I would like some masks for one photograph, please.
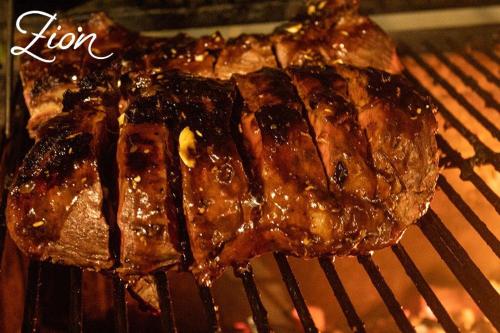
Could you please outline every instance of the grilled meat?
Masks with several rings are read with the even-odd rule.
[[[163,107],[168,113],[176,113],[176,134],[182,179],[182,189],[184,212],[191,248],[194,259],[193,271],[201,281],[208,283],[211,279],[220,274],[220,265],[218,261],[222,251],[230,257],[240,248],[230,248],[229,243],[240,233],[251,227],[253,220],[253,199],[249,191],[248,181],[243,169],[243,164],[231,135],[229,126],[235,91],[233,85],[217,81],[172,73],[166,75],[161,81]]]
[[[173,142],[171,133],[165,125],[158,109],[156,98],[139,98],[132,103],[125,114],[124,122],[120,128],[117,152],[117,160],[119,172],[119,202],[117,222],[121,232],[120,269],[124,274],[144,274],[162,267],[167,267],[178,262],[180,257],[178,249],[177,224],[177,211],[171,190],[176,186],[172,184],[173,156]]]
[[[216,61],[216,57],[224,45],[224,40],[218,32],[210,36],[206,36],[180,44],[170,51],[174,56],[166,62],[166,68],[172,70],[178,70],[183,72],[206,77],[214,77],[214,66]]]
[[[96,269],[106,269],[111,267],[113,263],[109,249],[109,227],[102,212],[104,193],[100,172],[100,159],[106,151],[107,114],[89,105],[75,105],[73,110],[61,114],[46,122],[39,130],[39,140],[26,156],[17,174],[8,196],[6,214],[9,231],[11,236],[22,251],[35,258]]]
[[[429,97],[422,96],[413,88],[405,78],[399,75],[393,75],[372,69],[360,69],[347,66],[337,67],[337,71],[348,81],[348,98],[358,111],[358,121],[368,140],[371,159],[377,174],[377,196],[384,204],[389,213],[401,224],[406,226],[414,222],[426,211],[434,191],[439,171],[438,166],[438,151],[435,136],[437,129],[437,124],[434,115],[436,108],[431,102]]]
[[[421,96],[409,86],[408,82],[398,76],[393,76],[370,69],[362,70],[347,66],[290,68],[289,72],[308,112],[308,117],[315,134],[318,147],[333,192],[345,202],[344,207],[361,204],[365,211],[372,211],[360,223],[371,225],[364,232],[369,237],[363,245],[365,250],[374,249],[397,241],[401,232],[424,212],[433,192],[438,173],[437,150],[434,138],[436,125],[432,112],[434,108],[429,100]],[[378,228],[387,228],[382,234]],[[407,172],[411,168],[411,177]]]
[[[272,44],[268,36],[264,35],[248,35],[244,34],[236,38],[228,40],[219,55],[215,68],[215,76],[220,79],[228,79],[234,74],[244,74],[256,71],[264,67],[277,67],[276,60],[272,50]]]
[[[309,16],[305,19],[288,23],[277,29],[273,37],[277,57],[281,67],[322,64],[331,64],[342,63],[349,64],[359,67],[372,67],[392,73],[398,73],[403,69],[397,55],[395,45],[391,38],[386,34],[372,21],[367,17],[358,14],[359,5],[357,1],[323,1],[317,2],[313,1],[308,8]]]
[[[21,57],[20,74],[23,86],[23,90],[25,101],[31,116],[28,123],[28,129],[32,137],[36,136],[37,128],[47,120],[61,111],[63,95],[66,90],[77,90],[81,72],[81,65],[83,58],[83,50],[71,48],[67,50],[62,50],[57,48],[51,49],[45,47],[44,43],[46,39],[40,39],[29,49],[34,53],[39,55],[47,59],[51,59],[55,57],[55,61],[51,63],[46,63],[36,59],[24,53]],[[77,33],[77,23],[67,20],[60,20],[58,25],[62,28],[58,31],[56,26],[52,27],[46,32],[45,37],[47,38],[53,33],[57,31],[61,37],[64,33]],[[30,40],[19,40],[18,45],[26,45]],[[57,38],[54,43],[58,41]]]
[[[347,81],[331,67],[290,67],[288,71],[298,92],[304,103],[306,109],[309,122],[314,131],[315,138],[325,169],[330,184],[330,188],[338,194],[345,193],[363,199],[374,201],[376,197],[376,172],[370,167],[368,141],[358,122],[358,114],[356,108],[349,102],[348,97]]]
[[[184,72],[207,77],[213,77],[213,70],[217,55],[224,44],[224,40],[220,34],[216,33],[211,36],[204,36],[198,39],[195,39],[184,34],[179,34],[173,37],[159,38],[140,37],[125,51],[122,61],[122,72],[123,74],[141,71],[147,71],[158,73],[168,70],[179,70]]]
[[[239,265],[266,251],[279,251],[302,257],[313,257],[327,254],[346,255],[363,253],[396,243],[405,229],[426,211],[438,175],[433,104],[414,90],[404,78],[381,71],[399,72],[401,68],[392,41],[369,19],[359,15],[357,1],[310,1],[307,18],[291,22],[271,35],[244,35],[226,42],[217,34],[196,39],[181,34],[167,39],[140,37],[116,25],[101,14],[94,16],[84,28],[99,33],[95,52],[115,55],[104,62],[73,52],[59,54],[55,72],[26,60],[21,69],[26,99],[32,114],[29,127],[38,140],[23,162],[8,197],[8,227],[20,249],[34,257],[98,269],[110,268],[113,264],[109,243],[115,226],[113,214],[103,217],[104,186],[110,187],[109,201],[118,203],[116,218],[120,233],[119,272],[139,294],[149,295],[154,282],[148,274],[157,269],[168,268],[191,256],[185,242],[189,241],[193,259],[192,270],[200,283],[209,284],[229,265]],[[116,154],[118,184],[114,186],[115,172],[113,163],[105,164],[103,154],[114,154],[109,144],[115,140],[118,105],[122,114]],[[68,111],[54,117],[62,109]],[[63,99],[61,91],[68,89]]]
[[[28,130],[31,137],[36,138],[38,128],[47,120],[63,110],[63,96],[66,91],[78,91],[81,79],[93,73],[107,71],[108,75],[113,73],[115,82],[118,78],[116,68],[116,59],[120,57],[124,46],[129,44],[135,35],[112,21],[103,13],[96,13],[91,15],[87,22],[75,22],[68,20],[59,20],[59,28],[54,26],[47,30],[44,37],[48,38],[53,33],[58,32],[53,43],[59,42],[57,38],[68,33],[79,34],[79,29],[86,33],[96,33],[98,37],[92,45],[93,52],[100,56],[113,53],[112,57],[102,60],[95,59],[89,55],[85,49],[88,48],[89,39],[78,49],[71,48],[63,50],[58,48],[48,49],[43,43],[46,39],[40,39],[30,50],[36,54],[39,54],[48,59],[55,57],[55,61],[51,63],[42,62],[28,55],[22,54],[20,72],[26,104],[31,116],[28,123]],[[23,45],[27,42],[21,40],[19,44]]]
[[[243,99],[244,105],[240,123],[245,147],[250,157],[255,181],[261,184],[262,202],[262,216],[258,226],[266,236],[261,238],[277,242],[269,245],[271,250],[280,249],[301,256],[307,256],[316,240],[320,238],[329,238],[330,233],[334,232],[335,218],[333,213],[338,208],[328,195],[326,178],[315,145],[309,133],[309,128],[302,115],[302,104],[287,76],[281,71],[274,69],[265,69],[245,76],[236,75],[235,80]]]

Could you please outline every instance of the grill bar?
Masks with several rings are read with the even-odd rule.
[[[235,275],[241,279],[243,283],[244,287],[252,312],[253,316],[253,320],[259,333],[271,332],[271,329],[268,320],[267,310],[265,308],[262,302],[256,285],[254,279],[253,271],[249,263],[246,267],[242,268],[235,268]]]
[[[333,262],[334,258],[330,257],[323,257],[319,259],[319,261],[321,266],[334,293],[336,298],[338,301],[346,318],[349,325],[353,332],[357,332],[361,333],[366,331],[364,323],[359,316],[356,311],[348,295],[336,270]]]
[[[70,267],[70,288],[69,319],[69,333],[81,333],[83,329],[82,312],[82,272],[80,268],[74,267]]]
[[[392,250],[395,254],[404,268],[406,273],[410,278],[432,311],[435,316],[446,332],[457,333],[459,332],[459,330],[442,304],[439,300],[434,292],[424,278],[419,270],[402,245],[398,244],[393,246],[392,245]]]
[[[24,312],[23,314],[22,333],[29,333],[38,331],[39,321],[39,310],[38,312],[39,304],[40,293],[41,279],[41,265],[40,261],[30,260],[28,270],[27,284],[25,294]]]
[[[443,139],[439,134],[436,137],[439,148],[445,153],[447,158],[448,158],[452,161],[454,165],[458,166],[460,170],[460,177],[465,180],[472,182],[475,186],[487,200],[492,204],[496,211],[500,213],[500,199],[495,193],[484,181],[478,174],[474,172],[473,167],[469,162],[462,159],[461,155],[450,146],[447,141]]]
[[[451,61],[442,53],[437,50],[435,46],[428,42],[424,43],[428,50],[432,52],[432,54],[450,69],[467,85],[473,89],[484,101],[486,106],[500,110],[500,104],[494,99],[490,93],[481,88],[474,78],[465,72]]]
[[[416,332],[414,328],[404,313],[400,304],[395,297],[394,293],[392,291],[381,274],[378,266],[373,261],[370,255],[357,256],[358,260],[364,268],[373,284],[376,287],[377,291],[382,298],[386,306],[393,317],[396,323],[402,332]]]
[[[274,256],[288,291],[299,317],[305,332],[316,333],[318,332],[301,292],[297,281],[294,276],[290,266],[285,255],[281,253],[274,253]]]
[[[495,167],[497,171],[500,171],[500,163],[498,154],[496,154],[488,147],[473,133],[464,126],[439,100],[434,98],[433,102],[438,108],[441,115],[473,146],[476,153],[475,160],[477,162],[486,162],[490,163]],[[407,78],[414,83],[416,87],[420,88],[421,91],[429,95],[433,94],[421,85],[416,77],[405,69],[404,73]],[[458,154],[457,154],[459,161],[462,157]]]
[[[500,57],[493,51],[486,49],[484,50],[480,50],[484,53],[492,60],[498,64],[500,64]]]
[[[211,292],[209,287],[203,286],[199,286],[199,293],[202,301],[204,305],[205,312],[207,316],[208,324],[209,324],[210,332],[221,332],[221,328],[219,322],[218,313],[218,309],[215,303]]]
[[[171,297],[169,287],[169,283],[167,275],[165,272],[160,271],[155,273],[154,277],[158,295],[161,313],[160,319],[161,321],[162,332],[175,333],[176,331],[175,321],[173,312],[172,305]]]
[[[490,231],[486,225],[477,215],[463,199],[449,183],[442,174],[438,179],[438,185],[466,219],[469,223],[478,233],[489,246],[498,257],[500,257],[500,242],[491,231]]]
[[[420,228],[444,261],[472,298],[485,315],[497,329],[500,329],[500,318],[497,311],[500,307],[500,296],[475,264],[471,259],[463,248],[442,223],[439,217],[431,210],[418,223]]]
[[[500,80],[494,75],[485,67],[474,57],[469,53],[465,52],[464,52],[460,54],[465,60],[471,64],[480,72],[484,75],[487,80],[494,84],[498,86],[500,86]]]
[[[447,81],[442,78],[427,62],[423,60],[421,56],[414,51],[409,47],[405,45],[404,47],[406,52],[413,58],[418,65],[422,68],[440,85],[457,101],[486,129],[490,132],[492,136],[498,140],[500,140],[500,132],[493,123],[492,123],[482,114],[462,95]]]
[[[113,297],[114,305],[113,303],[114,313],[114,328],[115,332],[122,333],[128,333],[129,329],[127,308],[125,296],[125,287],[123,283],[118,276],[113,276],[112,280],[113,284]]]

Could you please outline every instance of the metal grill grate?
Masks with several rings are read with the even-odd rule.
[[[500,307],[500,296],[463,248],[434,211],[430,210],[417,224],[421,231],[470,296],[496,329],[500,331],[500,317],[497,312]],[[438,135],[438,144],[443,154],[442,163],[445,168],[458,168],[462,179],[473,184],[496,211],[500,213],[500,198],[474,170],[474,166],[487,164],[499,171],[499,154],[494,152],[472,132],[440,101],[436,100],[441,116],[469,142],[476,152],[472,158],[464,159],[443,136]],[[458,328],[404,247],[400,243],[391,248],[403,268],[445,331],[458,332]],[[413,46],[402,43],[401,50],[404,57],[413,61],[423,70],[473,117],[495,138],[499,139],[499,129],[429,64]],[[366,272],[400,330],[404,332],[416,332],[372,256],[361,256],[357,259]],[[49,264],[30,261],[22,327],[23,332],[34,332],[40,327],[39,317],[40,291],[43,285],[42,272]],[[461,196],[445,177],[441,175],[438,181],[438,186],[497,256],[500,257],[500,243],[484,222]],[[365,325],[357,312],[337,272],[333,258],[319,258],[319,263],[344,314],[349,326],[354,332],[365,332]],[[274,257],[292,302],[296,309],[305,332],[318,332],[292,270],[285,255],[275,252]],[[252,268],[249,264],[246,268],[236,269],[234,273],[241,281],[247,296],[257,332],[270,332],[271,328],[266,310],[262,302],[254,278]],[[483,99],[488,106],[500,111],[499,104],[490,93],[481,88],[474,78],[469,76],[459,67],[449,60],[445,52],[432,43],[424,43],[425,50],[434,55],[452,72]],[[69,332],[83,332],[82,305],[82,273],[80,269],[71,266],[70,276]],[[155,276],[161,311],[161,325],[164,332],[176,332],[176,327],[167,274],[160,271]],[[125,287],[118,277],[112,277],[115,332],[129,332],[127,305],[125,299]],[[216,306],[210,288],[199,286],[199,295],[202,301],[210,330],[216,332],[221,330]],[[2,163],[9,160],[11,170],[16,160],[20,159],[21,152],[12,151],[19,143],[22,127],[13,126],[14,134],[3,148]],[[467,49],[461,49],[457,52],[490,82],[498,86],[500,80]],[[493,50],[480,50],[499,67],[500,57]],[[405,71],[406,76],[427,93],[417,77],[409,71]],[[5,222],[3,214],[0,229],[0,252],[2,248],[5,231]],[[15,93],[18,108],[24,105],[19,85]],[[23,123],[23,118],[13,120]],[[7,83],[11,83],[12,77],[8,77]],[[8,71],[7,76],[13,75]]]

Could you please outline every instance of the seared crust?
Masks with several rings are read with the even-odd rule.
[[[229,263],[219,259],[225,255],[226,244],[247,230],[251,229],[254,222],[254,213],[255,200],[250,193],[248,181],[243,169],[243,164],[231,135],[229,126],[235,93],[235,89],[231,84],[209,79],[202,79],[170,72],[161,81],[163,106],[167,113],[175,112],[176,134],[178,149],[181,156],[180,167],[182,178],[182,194],[185,220],[194,261],[192,269],[200,282],[209,283],[222,273],[221,269]]]
[[[180,257],[178,235],[178,211],[175,204],[172,191],[175,186],[173,182],[173,141],[172,134],[164,124],[159,112],[155,98],[138,98],[130,106],[125,114],[124,124],[120,127],[120,132],[117,146],[118,180],[119,189],[117,221],[121,232],[120,267],[120,272],[126,275],[135,274],[145,274],[154,270],[167,267],[179,263]]]
[[[249,75],[235,77],[245,105],[241,119],[241,125],[246,148],[251,157],[256,177],[262,184],[262,213],[259,238],[261,243],[256,248],[268,250],[277,250],[303,257],[313,257],[325,254],[336,254],[340,255],[362,253],[384,246],[398,239],[402,231],[392,218],[378,205],[367,202],[360,197],[344,195],[330,185],[324,172],[322,161],[309,130],[308,125],[302,117],[302,104],[291,83],[284,73],[277,70],[265,69]]]
[[[56,58],[54,62],[50,63],[46,63],[36,59],[26,54],[21,55],[20,73],[25,101],[31,116],[28,125],[28,130],[33,138],[36,134],[37,128],[47,120],[61,111],[63,95],[66,90],[77,90],[81,75],[80,71],[83,58],[83,50],[71,48],[67,50],[63,50],[56,48],[52,49],[46,48],[44,43],[48,39],[41,39],[29,49],[34,53],[48,59]],[[46,32],[45,37],[47,38],[53,33],[57,32],[58,36],[62,36],[66,33],[77,33],[77,23],[67,20],[60,20],[58,25],[62,28],[58,31],[56,27],[52,27]],[[23,45],[27,45],[30,40],[18,40],[18,44]],[[58,42],[57,38],[54,43]]]
[[[32,114],[30,128],[38,141],[23,162],[7,199],[7,220],[10,233],[20,248],[33,257],[98,269],[110,269],[109,228],[103,216],[102,153],[115,133],[118,102],[117,89],[121,86],[121,111],[125,112],[117,144],[118,182],[118,224],[121,234],[119,272],[130,281],[155,270],[179,264],[187,248],[181,245],[185,225],[193,256],[192,269],[200,283],[209,284],[229,265],[239,265],[266,251],[279,251],[302,257],[361,254],[396,243],[406,228],[424,213],[433,194],[438,172],[435,107],[402,77],[386,73],[400,70],[393,42],[372,21],[358,14],[356,1],[313,1],[308,17],[278,29],[273,35],[243,35],[225,43],[219,34],[196,39],[183,35],[162,39],[139,37],[117,26],[101,14],[96,15],[84,26],[102,37],[95,50],[101,54],[116,53],[108,61],[97,61],[85,54],[61,53],[55,72],[26,60],[21,67],[26,98]],[[67,112],[54,117],[62,108]]]
[[[336,69],[348,81],[348,95],[351,102],[358,110],[358,117],[361,128],[365,131],[369,144],[372,163],[374,168],[377,172],[377,193],[392,217],[405,227],[414,222],[426,212],[434,191],[439,171],[438,163],[439,157],[435,136],[437,129],[437,123],[434,114],[437,110],[428,96],[421,96],[404,77],[399,75],[393,75],[372,69],[360,69],[348,66],[336,67]]]
[[[105,113],[87,106],[69,113],[64,113],[51,119],[40,129],[41,138],[30,151],[24,160],[17,174],[8,196],[6,215],[8,228],[11,236],[22,251],[35,258],[95,269],[106,269],[111,267],[113,263],[109,250],[109,228],[102,213],[103,193],[99,171],[98,159],[105,146],[106,118]]]
[[[435,137],[437,126],[433,113],[435,109],[429,99],[422,96],[401,76],[392,75],[371,69],[362,70],[346,66],[335,67],[314,67],[290,68],[289,72],[308,111],[308,118],[315,132],[317,144],[328,176],[335,192],[352,196],[383,208],[402,230],[415,221],[425,212],[434,190],[438,173],[438,153]]]

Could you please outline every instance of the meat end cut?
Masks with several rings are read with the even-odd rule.
[[[101,159],[107,148],[107,114],[86,104],[77,106],[71,111],[56,116],[45,123],[39,130],[40,138],[26,156],[17,174],[8,196],[6,214],[8,228],[11,236],[22,251],[29,255],[40,259],[99,270],[111,268],[113,262],[109,248],[109,226],[103,215],[104,192],[100,170]]]

